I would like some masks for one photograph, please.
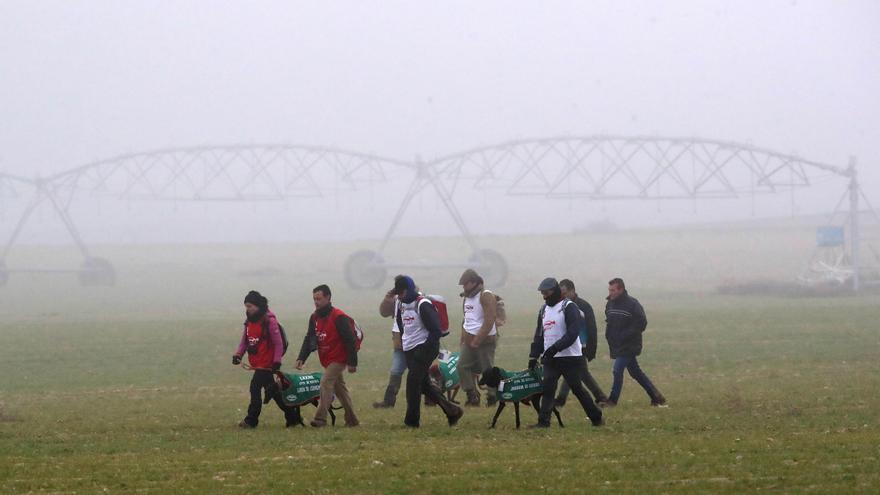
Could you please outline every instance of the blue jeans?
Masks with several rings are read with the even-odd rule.
[[[623,373],[625,369],[629,372],[630,376],[640,384],[653,401],[659,400],[660,395],[656,388],[639,366],[636,356],[624,356],[615,358],[613,365],[613,383],[610,395],[609,400],[616,403],[621,393],[623,384]]]
[[[406,359],[404,351],[400,349],[394,349],[393,351],[391,368],[390,373],[394,375],[402,375],[407,369]]]

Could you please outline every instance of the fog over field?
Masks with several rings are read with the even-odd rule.
[[[692,137],[740,143],[845,169],[854,156],[865,192],[880,190],[880,100],[875,92],[880,83],[880,8],[873,2],[626,2],[480,2],[457,2],[429,5],[402,2],[262,3],[258,6],[229,2],[5,2],[0,5],[0,107],[6,117],[0,125],[0,172],[33,179],[124,154],[193,147],[261,144],[331,147],[407,163],[427,162],[466,150],[533,138],[609,136]],[[248,241],[258,229],[270,241],[381,239],[411,180],[399,167],[382,163],[380,180],[391,188],[371,193],[362,181],[356,195],[338,192],[342,174],[328,174],[321,182],[322,197],[269,203],[203,203],[138,201],[133,193],[99,201],[81,182],[70,211],[85,241],[104,243]],[[454,191],[465,221],[476,234],[563,232],[597,223],[636,227],[826,213],[832,210],[847,184],[820,170],[807,189],[749,200],[617,201],[581,198],[555,202],[559,193],[536,198],[486,194],[486,187],[465,184]],[[430,187],[421,193],[401,222],[401,235],[458,234]],[[43,203],[19,236],[21,244],[70,242],[58,217]],[[0,193],[3,238],[10,234],[33,188],[15,182],[13,191]],[[647,183],[651,168],[673,158],[677,150],[665,150],[632,174]],[[233,166],[258,175],[260,160]],[[598,154],[592,170],[615,158]],[[427,228],[421,218],[438,215]],[[149,154],[138,166],[151,164]]]
[[[340,1],[0,0],[0,377],[0,493],[737,493],[878,493],[880,262],[880,3],[868,0],[836,1]],[[494,408],[467,406],[458,423],[425,405],[419,431],[404,427],[405,393],[393,397],[391,322],[376,310],[398,273],[408,273],[424,292],[446,298],[451,332],[439,347],[460,352],[464,329],[460,274],[474,267],[503,301],[507,319],[500,328],[494,365],[513,373],[533,366],[531,342],[555,321],[534,319],[545,303],[536,287],[546,277],[571,278],[597,318],[596,355],[587,365],[603,390],[611,391],[613,350],[606,340],[606,298],[611,277],[622,277],[647,314],[644,335],[630,327],[617,332],[639,340],[639,362],[625,355],[630,371],[611,393],[600,421],[588,421],[573,398],[561,410],[566,429],[518,430],[509,406],[489,431]],[[256,422],[254,380],[273,381],[251,353],[241,362],[245,294],[258,289],[285,328],[291,347],[278,364],[275,346],[252,336],[283,373],[294,373],[319,284],[330,284],[333,304],[355,318],[365,334],[356,366],[344,374],[361,425],[308,428],[316,409],[303,405],[303,429],[270,403]],[[406,352],[409,361],[430,359],[427,341]],[[641,391],[632,368],[643,366],[653,384]],[[525,373],[584,363],[570,356]],[[302,373],[325,370],[313,353]],[[532,407],[522,405],[522,424],[536,421]]]

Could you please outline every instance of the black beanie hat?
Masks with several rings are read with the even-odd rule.
[[[262,296],[259,292],[252,290],[245,296],[244,303],[249,303],[254,305],[263,310],[267,309],[268,305],[268,301],[266,297]]]

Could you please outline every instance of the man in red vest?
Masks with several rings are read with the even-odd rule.
[[[320,384],[320,395],[318,408],[310,424],[314,427],[326,427],[326,417],[335,393],[345,411],[345,426],[350,427],[358,426],[359,422],[354,411],[350,395],[344,380],[344,372],[347,368],[350,374],[357,371],[357,357],[355,329],[351,318],[339,309],[332,306],[330,289],[326,284],[313,288],[313,299],[316,310],[310,317],[307,331],[296,364],[296,369],[301,370],[309,354],[317,347],[319,359],[324,370]]]
[[[268,309],[268,299],[256,291],[249,291],[244,300],[246,318],[240,343],[232,359],[233,365],[238,365],[246,351],[251,367],[255,368],[250,385],[250,402],[246,416],[238,425],[242,428],[255,428],[258,424],[262,406],[261,392],[274,385],[273,372],[281,367],[281,362],[284,349],[279,324],[274,314]],[[275,403],[284,411],[287,427],[295,426],[301,423],[301,418],[299,408],[285,406],[279,395],[274,394]]]

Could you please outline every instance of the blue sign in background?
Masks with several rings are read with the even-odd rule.
[[[822,226],[817,229],[816,238],[817,246],[822,247],[831,247],[844,245],[844,231],[843,227],[835,226]]]

